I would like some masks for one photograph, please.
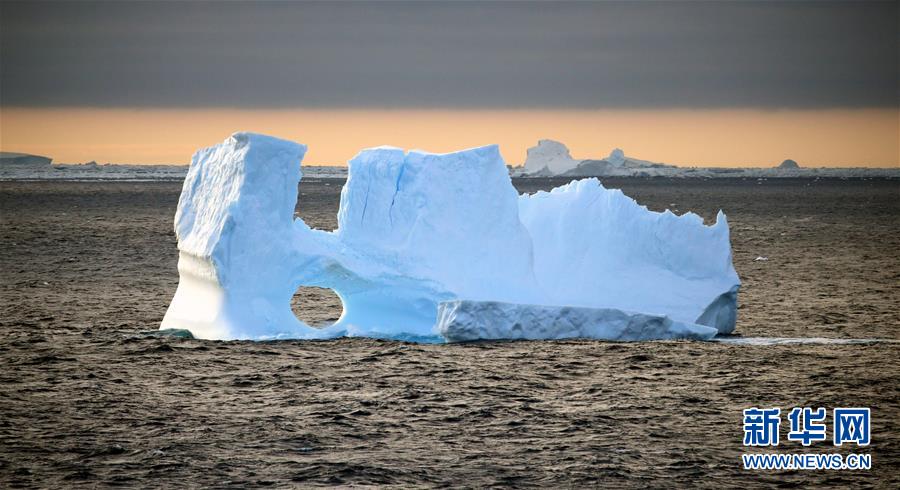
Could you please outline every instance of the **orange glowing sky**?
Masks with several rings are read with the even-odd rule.
[[[635,158],[683,166],[774,166],[789,158],[804,166],[900,167],[898,3],[878,1],[782,2],[242,2],[59,2],[36,0],[22,2],[3,1],[0,22],[0,150],[47,155],[59,163],[187,164],[196,149],[219,143],[235,131],[255,131],[308,144],[307,164],[343,165],[361,148],[384,145],[443,152],[496,143],[508,164],[522,165],[528,148],[544,137],[564,142],[576,159],[603,158],[616,146]]]
[[[499,144],[507,164],[518,165],[524,162],[526,149],[542,138],[558,139],[568,145],[574,158],[602,158],[617,146],[635,158],[687,166],[773,166],[790,157],[804,166],[900,167],[900,114],[893,109],[801,110],[688,110],[674,109],[622,110],[485,110],[413,109],[390,110],[368,109],[177,109],[1,108],[0,113],[0,150],[49,155],[57,163],[100,162],[148,164],[188,164],[194,150],[220,142],[233,132],[243,130],[273,135],[308,144],[307,164],[342,165],[361,148],[386,145],[442,152],[493,143]]]

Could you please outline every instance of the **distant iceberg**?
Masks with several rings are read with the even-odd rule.
[[[814,167],[800,166],[796,161],[789,159],[774,167],[711,167],[679,166],[638,159],[628,155],[620,148],[613,149],[607,157],[596,159],[577,159],[572,157],[568,148],[561,142],[542,138],[537,145],[528,149],[524,165],[511,167],[510,171],[513,178],[536,178],[559,177],[577,178],[594,177],[655,177],[678,178],[745,178],[883,178],[896,179],[900,178],[900,168],[894,167],[871,168],[855,167]]]
[[[51,158],[43,156],[12,152],[0,152],[0,167],[10,166],[27,167],[45,167],[50,165],[53,159]]]
[[[621,148],[612,149],[609,156],[602,159],[593,159],[579,160],[572,158],[568,148],[562,142],[542,138],[537,145],[527,150],[527,156],[524,166],[514,170],[513,176],[520,177],[544,177],[639,176],[666,175],[679,171],[678,167],[627,157]]]
[[[536,146],[527,149],[527,156],[522,173],[533,176],[552,176],[561,175],[577,167],[580,162],[572,158],[569,150],[563,143],[548,139],[541,139]]]
[[[294,214],[305,146],[252,133],[237,133],[221,144],[196,152],[186,178],[174,221],[178,239],[180,284],[160,328],[187,328],[196,338],[219,339],[326,338],[356,336],[428,341],[588,337],[613,340],[698,339],[734,330],[739,281],[732,264],[727,221],[721,212],[711,227],[698,216],[651,212],[617,190],[607,190],[595,179],[576,181],[548,192],[520,196],[513,187],[497,146],[487,146],[442,155],[387,147],[362,150],[349,164],[349,178],[342,189],[337,231],[313,230]],[[290,307],[291,297],[300,286],[331,287],[343,302],[344,312],[334,325],[320,330],[297,320]]]

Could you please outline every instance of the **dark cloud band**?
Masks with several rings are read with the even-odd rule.
[[[497,3],[368,3],[14,2],[4,0],[0,6],[0,102],[5,106],[283,107],[565,107],[580,108],[737,107],[770,108],[894,107],[898,106],[898,3],[765,2]]]

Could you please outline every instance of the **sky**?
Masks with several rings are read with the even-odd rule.
[[[65,162],[187,163],[193,150],[219,142],[236,130],[259,131],[307,143],[309,163],[342,164],[363,147],[385,144],[440,152],[497,142],[509,164],[522,164],[526,149],[542,137],[566,142],[576,158],[603,157],[615,146],[638,158],[684,165],[770,166],[790,157],[807,166],[900,166],[900,97],[898,77],[900,35],[898,2],[362,2],[21,2],[5,0],[0,3],[0,149],[44,154]]]

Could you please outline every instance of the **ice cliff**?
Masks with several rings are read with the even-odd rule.
[[[577,181],[549,192],[518,196],[496,145],[439,155],[384,147],[363,150],[349,163],[349,177],[342,191],[337,231],[312,230],[294,214],[305,146],[261,135],[238,132],[222,144],[197,152],[188,171],[174,221],[178,239],[180,284],[160,328],[185,328],[201,339],[329,338],[346,335],[438,342],[481,339],[586,337],[619,340],[706,338],[734,330],[738,279],[732,265],[727,222],[721,212],[713,226],[706,226],[698,216],[651,212],[617,190],[609,190],[593,179]],[[299,322],[290,309],[290,299],[299,286],[331,287],[343,301],[344,312],[335,325],[320,330]]]
[[[302,337],[317,333],[299,321],[292,312],[290,303],[306,256],[298,254],[297,243],[302,227],[293,221],[293,212],[297,197],[297,183],[301,176],[299,162],[305,153],[306,146],[259,135],[238,133],[220,145],[198,151],[194,156],[184,183],[175,217],[175,231],[178,239],[180,283],[162,323],[162,328],[181,328],[190,330],[195,337],[212,339],[261,338],[273,334]]]

